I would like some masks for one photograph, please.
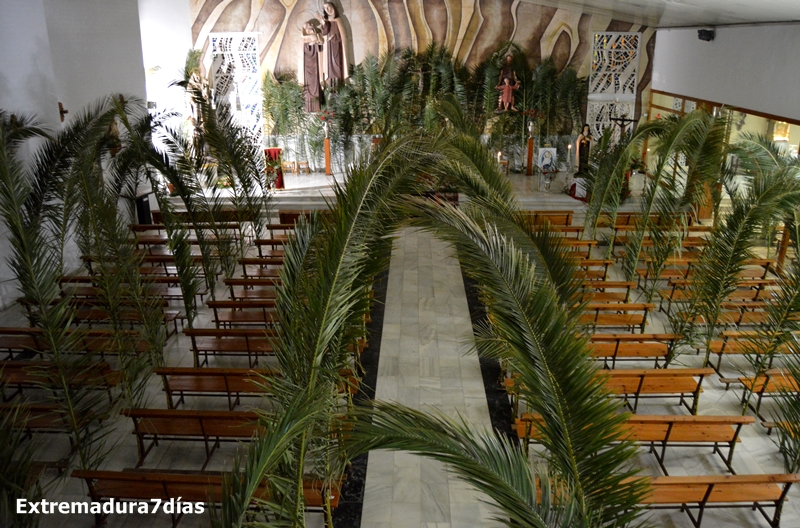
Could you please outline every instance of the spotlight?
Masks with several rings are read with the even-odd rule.
[[[714,40],[715,36],[715,29],[699,29],[698,32],[698,39],[702,41],[710,42]]]

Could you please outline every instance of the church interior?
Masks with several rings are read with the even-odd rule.
[[[576,528],[800,527],[800,73],[790,56],[800,43],[800,3],[793,0],[84,0],[3,0],[0,17],[0,525],[9,527]]]

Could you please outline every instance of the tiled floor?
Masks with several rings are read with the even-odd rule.
[[[391,263],[376,391],[377,399],[396,401],[417,409],[437,409],[452,416],[458,412],[478,427],[491,427],[478,359],[469,353],[472,332],[460,267],[448,245],[416,230],[404,230],[397,240]],[[362,523],[363,528],[451,528],[497,526],[489,520],[489,511],[466,485],[448,475],[440,464],[402,453],[372,452],[369,457]],[[758,424],[744,427],[732,464],[739,473],[781,473],[783,464],[772,437],[767,437],[763,428]],[[666,465],[672,475],[724,474],[724,467],[710,449],[668,450]],[[176,444],[153,449],[145,467],[198,470],[204,458],[203,447]],[[525,176],[511,175],[512,183],[520,194],[524,209],[576,209],[576,224],[582,223],[581,204],[565,195],[534,192]],[[740,415],[737,390],[726,391],[715,375],[704,381],[704,392],[700,400],[700,414]],[[702,524],[705,528],[767,527],[756,511],[742,510],[708,510]],[[109,460],[108,469],[132,468],[136,461],[136,449],[129,421],[119,418],[113,435],[123,440]],[[168,516],[111,516],[109,527],[170,526]],[[190,366],[192,361],[186,337],[171,338],[166,352],[168,366]],[[80,483],[68,478],[45,491],[48,497],[66,500],[87,500]],[[800,487],[795,487],[784,509],[782,527],[800,527]],[[654,526],[689,528],[692,524],[683,512],[665,511],[652,515]],[[213,458],[208,470],[222,470],[230,466],[234,446],[224,446]],[[641,404],[640,413],[684,413],[678,406],[651,403]],[[159,380],[153,377],[149,391],[151,407],[166,407]],[[638,458],[644,474],[658,475],[656,460],[644,450]],[[8,326],[25,324],[16,308],[2,312]],[[196,400],[188,402],[187,408],[224,408],[224,402]],[[208,526],[207,516],[186,516],[180,526]],[[648,327],[649,333],[665,330],[666,318],[656,313]],[[734,375],[747,364],[727,358],[724,368],[727,375]],[[43,527],[66,526],[61,516],[44,516]],[[697,367],[703,359],[689,354],[680,357],[681,365]],[[69,526],[91,526],[91,517],[70,517]],[[56,438],[48,439],[47,452],[66,449]],[[208,313],[202,313],[197,324],[208,326]],[[237,363],[217,359],[216,366],[233,366]],[[618,278],[619,270],[612,268],[611,278]]]
[[[469,352],[472,332],[468,308],[459,265],[448,245],[423,232],[407,229],[396,241],[390,270],[375,399],[399,402],[416,410],[436,409],[451,417],[459,414],[478,427],[491,427],[478,358]],[[476,493],[446,472],[442,464],[408,454],[379,451],[370,453],[361,528],[463,528],[499,526],[489,520],[489,510],[476,500]]]

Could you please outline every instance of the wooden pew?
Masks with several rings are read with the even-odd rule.
[[[238,263],[242,266],[243,278],[279,278],[280,268],[283,264],[283,259],[274,257],[248,257],[238,259]],[[249,269],[254,266],[256,270]]]
[[[630,294],[631,288],[636,288],[636,282],[632,281],[601,281],[585,280],[581,282],[582,293],[581,300],[597,303],[627,303],[630,299]],[[607,291],[609,290],[624,290],[622,291]]]
[[[704,377],[714,373],[713,368],[685,369],[631,369],[599,370],[597,375],[601,377],[610,393],[623,398],[626,406],[635,414],[638,409],[640,399],[656,399],[679,398],[679,404],[687,408],[692,414],[696,414]],[[504,378],[503,382],[507,392],[511,399],[514,415],[518,414],[519,389],[517,385],[517,378],[513,373],[508,377]]]
[[[638,327],[643,334],[647,321],[647,316],[649,312],[655,308],[655,304],[645,303],[604,303],[588,302],[585,307],[584,313],[580,316],[579,321],[581,324],[590,326],[594,328],[619,327],[629,328],[632,333]]]
[[[278,371],[267,369],[218,368],[161,367],[154,369],[154,373],[162,377],[165,392],[169,409],[176,409],[181,403],[185,403],[185,396],[212,397],[227,397],[229,410],[233,410],[241,401],[241,397],[262,397],[269,394],[268,379],[279,375]]]
[[[559,226],[565,227],[573,225],[572,224],[574,213],[572,210],[555,210],[551,211],[521,211],[522,214],[530,221],[531,225],[543,225],[546,223],[554,227]]]
[[[115,332],[109,329],[71,329],[65,332],[73,338],[72,342],[75,346],[74,353],[98,354],[102,360],[106,355],[114,355],[112,344],[115,335],[132,338],[139,336],[138,331],[122,330]],[[8,359],[13,359],[13,354],[32,353],[41,356],[49,350],[49,344],[42,339],[42,332],[41,328],[21,327],[0,328],[0,349],[9,353]],[[139,353],[146,351],[148,344],[144,339],[137,339],[135,349]]]
[[[180,472],[136,470],[112,471],[74,470],[70,476],[85,480],[92,501],[101,502],[110,499],[121,501],[145,501],[152,508],[151,498],[163,501],[199,502],[206,503],[207,508],[212,501],[219,504],[222,498],[223,473],[212,472]],[[341,483],[329,487],[324,481],[307,479],[303,484],[303,493],[306,510],[326,512],[328,503],[334,509],[339,503]],[[265,482],[258,487],[254,496],[254,501],[265,501],[273,498],[270,486]],[[103,526],[107,519],[107,514],[95,514],[96,526]],[[172,514],[173,527],[177,526],[183,513]],[[258,507],[258,502],[254,502],[252,507]]]
[[[268,278],[236,278],[224,279],[225,285],[229,287],[231,300],[260,299],[275,299],[276,293],[276,287],[281,283],[280,279],[267,277]]]
[[[11,424],[14,428],[23,431],[26,436],[30,438],[35,434],[70,434],[72,430],[69,424],[66,410],[61,406],[55,404],[22,402],[24,403],[0,403],[0,415],[8,416],[16,412],[15,421]],[[85,420],[91,420],[86,415]]]
[[[207,365],[209,356],[243,356],[248,358],[249,367],[257,365],[259,357],[273,354],[272,344],[268,336],[275,333],[267,329],[251,328],[209,329],[204,328],[200,329],[184,329],[184,334],[191,338],[195,367]]]
[[[764,398],[779,395],[786,393],[800,393],[800,384],[790,373],[777,369],[772,369],[755,377],[720,378],[720,381],[726,385],[726,390],[733,384],[740,384],[744,388],[741,400],[743,406],[746,404],[756,415],[761,420],[766,420],[760,413],[760,409]],[[754,405],[751,395],[755,396],[756,400]]]
[[[216,326],[224,328],[238,326],[257,326],[264,327],[278,322],[277,316],[274,310],[275,299],[249,299],[247,300],[225,300],[207,301],[206,305],[213,310]]]
[[[659,368],[659,361],[666,358],[670,349],[682,336],[678,334],[594,334],[591,338],[590,345],[592,352],[592,357],[596,359],[602,359],[604,363],[604,368],[615,369],[617,361],[631,361],[654,360],[654,368]]]
[[[7,401],[22,393],[24,389],[45,387],[54,383],[59,371],[52,362],[44,361],[21,361],[4,361],[0,370],[0,386],[2,386],[4,396],[2,400]],[[107,362],[95,362],[83,366],[81,373],[68,380],[70,384],[99,389],[108,390],[119,383],[122,372],[113,370]],[[5,394],[5,389],[16,389],[9,395]]]
[[[800,481],[800,474],[768,474],[762,475],[690,476],[677,477],[667,476],[650,478],[650,491],[641,502],[650,509],[679,509],[686,512],[695,528],[700,528],[705,510],[712,508],[747,508],[759,511],[772,528],[778,528],[783,505],[792,484]],[[773,508],[772,516],[768,513],[767,508]]]
[[[622,397],[632,412],[636,413],[640,399],[654,399],[679,398],[679,404],[687,408],[692,414],[696,414],[704,378],[714,373],[712,368],[682,369],[632,369],[602,370],[599,375],[605,378],[606,386],[612,393]]]
[[[729,472],[735,474],[732,464],[735,445],[740,441],[739,435],[743,426],[755,422],[754,417],[742,416],[690,416],[668,415],[631,415],[620,431],[620,439],[634,442],[647,447],[656,458],[664,474],[669,475],[664,462],[667,448],[690,447],[712,447],[713,453],[719,455]],[[515,426],[518,437],[524,442],[526,450],[530,441],[536,441],[539,436],[536,425],[542,418],[530,413],[526,413],[516,420]],[[722,451],[727,447],[727,452]]]
[[[160,409],[132,409],[122,409],[121,414],[132,419],[137,442],[139,457],[136,467],[140,467],[153,447],[164,441],[203,441],[207,456],[201,468],[205,469],[216,449],[225,441],[243,441],[251,439],[260,429],[258,423],[258,413],[250,411],[216,411]]]
[[[743,355],[748,354],[757,355],[761,353],[757,340],[758,338],[758,333],[754,331],[721,331],[718,339],[711,340],[711,354],[718,354],[718,361],[714,367],[717,373],[721,375],[721,362],[724,355]],[[786,343],[775,351],[776,354],[788,354],[792,351]],[[767,367],[771,368],[775,356],[768,357],[768,363]]]
[[[604,281],[607,276],[609,266],[615,263],[615,261],[610,259],[579,259],[574,261],[574,265],[582,270],[578,274],[578,278],[585,280]]]

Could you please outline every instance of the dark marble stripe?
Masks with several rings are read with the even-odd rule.
[[[362,366],[366,371],[360,383],[359,392],[354,398],[355,404],[374,399],[377,379],[388,278],[388,271],[377,278],[373,286],[374,296],[374,301],[371,313],[371,320],[367,327],[369,339],[369,347],[362,352],[361,359]],[[369,454],[364,454],[352,460],[347,472],[347,477],[343,485],[339,504],[333,513],[333,523],[336,528],[352,528],[359,527],[361,523],[368,458]]]
[[[512,408],[506,392],[500,381],[502,374],[499,362],[494,359],[480,357],[479,359],[492,427],[496,431],[506,435],[516,444],[518,439],[512,428],[513,419]],[[474,327],[486,321],[486,312],[484,306],[479,299],[477,286],[476,282],[467,277],[462,266],[461,271],[467,298],[471,321]]]

